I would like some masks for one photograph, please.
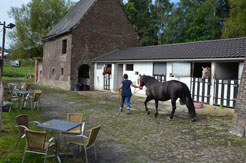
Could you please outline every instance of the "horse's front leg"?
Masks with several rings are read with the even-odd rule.
[[[151,99],[148,95],[144,103],[145,105],[145,109],[147,114],[150,114],[150,111],[148,109],[147,104],[152,98]]]
[[[160,101],[156,100],[155,101],[155,106],[156,110],[155,117],[159,116],[158,115],[158,102]]]
[[[176,109],[176,102],[177,98],[172,98],[171,101],[172,106],[172,110],[171,114],[169,118],[169,120],[173,119],[174,114]]]

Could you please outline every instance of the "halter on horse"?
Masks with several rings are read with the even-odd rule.
[[[158,102],[161,101],[171,100],[172,108],[172,112],[169,118],[172,119],[176,108],[176,100],[179,98],[187,107],[189,111],[189,115],[191,116],[191,121],[195,121],[196,115],[196,114],[192,98],[191,97],[190,92],[186,84],[183,83],[179,81],[173,80],[162,83],[158,81],[152,77],[143,75],[145,76],[140,76],[140,89],[142,89],[144,85],[145,86],[147,87],[146,94],[147,95],[146,99],[144,103],[145,105],[146,113],[148,114],[151,112],[148,110],[147,103],[151,100],[155,99],[155,104],[156,110],[155,117],[159,116],[158,115]]]
[[[209,67],[202,67],[203,71],[202,69],[202,79],[209,79],[211,76],[211,68]]]

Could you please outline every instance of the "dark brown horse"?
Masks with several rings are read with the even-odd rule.
[[[146,113],[148,114],[151,112],[148,110],[147,103],[151,100],[155,100],[155,104],[156,110],[155,117],[159,116],[158,115],[158,102],[161,101],[171,100],[172,108],[172,112],[169,118],[173,119],[174,114],[176,107],[176,101],[179,97],[181,102],[182,103],[186,104],[187,108],[188,108],[190,117],[191,117],[191,121],[195,121],[196,115],[196,114],[192,98],[191,97],[189,89],[186,84],[183,83],[179,81],[173,80],[161,83],[152,77],[143,75],[145,76],[140,76],[140,89],[142,89],[144,85],[145,86],[147,87],[146,93],[147,97],[145,101],[145,105]]]

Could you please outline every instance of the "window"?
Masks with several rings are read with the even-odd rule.
[[[189,63],[173,63],[173,74],[174,76],[185,77],[189,77],[191,73],[190,74],[191,68],[191,64]]]
[[[152,74],[157,75],[166,75],[166,63],[154,63],[154,68],[153,72],[155,72]]]
[[[97,63],[97,69],[102,69],[103,68],[103,64]]]
[[[64,68],[61,68],[61,75],[64,75]]]
[[[133,71],[133,64],[126,64],[126,71]]]
[[[63,40],[62,41],[62,54],[66,54],[67,50],[67,39]]]
[[[56,69],[52,68],[52,75],[54,75],[55,70]]]

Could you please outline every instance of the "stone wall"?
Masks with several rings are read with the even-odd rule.
[[[72,51],[72,59],[73,63],[71,66],[71,83],[78,83],[78,73],[79,67],[83,64],[89,65],[90,69],[90,88],[94,89],[94,67],[91,59],[104,54],[111,51],[119,48],[132,47],[139,46],[139,42],[138,37],[131,23],[124,12],[119,0],[98,0],[94,6],[90,9],[87,15],[85,15],[83,19],[76,29],[73,31],[72,38],[73,38],[72,43],[73,46]]]
[[[40,81],[42,78],[43,71],[42,68],[42,58],[35,58],[35,82],[40,83]]]
[[[72,35],[70,34],[66,34],[68,35],[61,36],[55,39],[44,43],[43,54],[42,80],[39,82],[42,84],[57,87],[64,89],[69,89],[71,88],[66,85],[70,85],[71,67],[71,53],[72,43],[71,45],[72,39]],[[67,49],[65,54],[62,54],[62,40],[66,40],[65,39],[67,40]],[[64,83],[64,87],[62,84],[56,84],[59,83]],[[61,73],[63,68],[63,76]],[[54,69],[54,73],[52,74],[53,69]]]
[[[245,138],[246,126],[246,59],[244,63],[243,71],[240,82],[239,90],[237,96],[235,111],[232,122],[232,126],[230,130],[230,133],[240,136],[244,136]]]

